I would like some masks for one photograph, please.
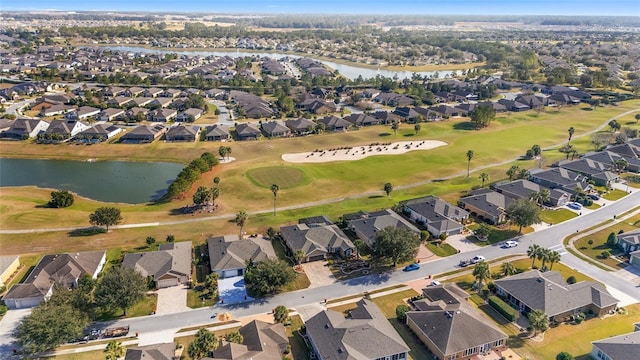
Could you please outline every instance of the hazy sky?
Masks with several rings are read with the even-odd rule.
[[[56,0],[37,0],[21,1],[1,0],[0,10],[71,10],[162,11],[186,12],[195,11],[201,12],[266,13],[350,13],[383,14],[459,14],[562,15],[613,15],[640,16],[640,0],[611,0],[607,1],[597,0],[319,0],[175,0],[145,0],[131,1],[119,0],[101,1],[87,0],[83,1],[73,0],[62,1]]]
[[[152,0],[132,0],[86,1],[70,0],[63,1],[49,0],[30,0],[22,1],[0,0],[0,10],[93,10],[183,12],[270,13],[356,13],[379,14],[484,14],[571,15],[613,15],[640,16],[640,0],[470,0]]]

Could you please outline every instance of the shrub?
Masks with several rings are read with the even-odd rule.
[[[613,232],[611,232],[608,237],[606,243],[608,247],[612,248],[616,246],[617,244],[617,237],[615,233]]]
[[[518,319],[518,311],[513,308],[505,302],[500,298],[496,296],[490,296],[488,299],[488,303],[502,315],[508,320],[512,322]]]
[[[589,244],[587,245],[591,245],[589,246],[593,245],[594,241],[591,239],[589,239],[587,243]]]
[[[398,305],[396,308],[396,315],[398,320],[404,322],[406,319],[406,313],[411,310],[410,309],[407,305]]]
[[[488,290],[492,292],[493,293],[494,293],[496,289],[496,285],[492,282],[488,283],[487,286]]]
[[[609,258],[611,256],[611,252],[608,250],[606,250],[604,251],[600,254],[600,257],[603,259]]]
[[[577,281],[575,277],[576,276],[569,276],[566,281],[569,284],[575,284]]]

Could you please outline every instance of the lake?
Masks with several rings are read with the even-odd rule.
[[[164,195],[168,186],[183,168],[183,164],[158,162],[154,163],[118,161],[103,161],[89,162],[62,160],[17,159],[0,158],[0,187],[11,186],[33,186],[71,191],[81,196],[104,202],[116,202],[133,204],[150,202],[158,199]]]
[[[381,69],[373,69],[343,64],[321,59],[317,59],[310,55],[305,57],[314,59],[339,72],[344,76],[352,80],[362,75],[363,79],[374,78],[378,75],[391,78],[397,77],[400,80],[407,78],[411,78],[415,73],[425,77],[434,76],[437,72],[440,79],[455,74],[460,74],[462,70],[424,71],[420,72],[406,71],[393,71]],[[127,51],[137,53],[174,53],[182,55],[195,56],[223,56],[238,57],[251,56],[268,57],[278,59],[285,57],[294,58],[299,58],[304,56],[281,53],[277,53],[253,51],[196,51],[164,50],[149,48],[130,46],[107,46],[106,48],[119,51]]]

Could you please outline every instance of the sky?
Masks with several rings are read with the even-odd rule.
[[[239,13],[296,13],[393,14],[467,14],[490,15],[583,15],[608,16],[640,16],[640,0],[634,0],[452,0],[133,0],[86,1],[70,0],[32,0],[22,1],[0,0],[0,10],[5,11],[17,10],[108,11],[196,12]]]

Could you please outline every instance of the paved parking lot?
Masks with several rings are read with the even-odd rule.
[[[316,261],[302,264],[304,270],[311,283],[309,287],[310,288],[333,284],[336,280],[328,266],[326,266],[327,262],[325,261]]]
[[[167,314],[176,313],[189,310],[186,304],[187,302],[187,285],[180,285],[156,290],[156,292],[158,297],[156,310],[156,314]]]

